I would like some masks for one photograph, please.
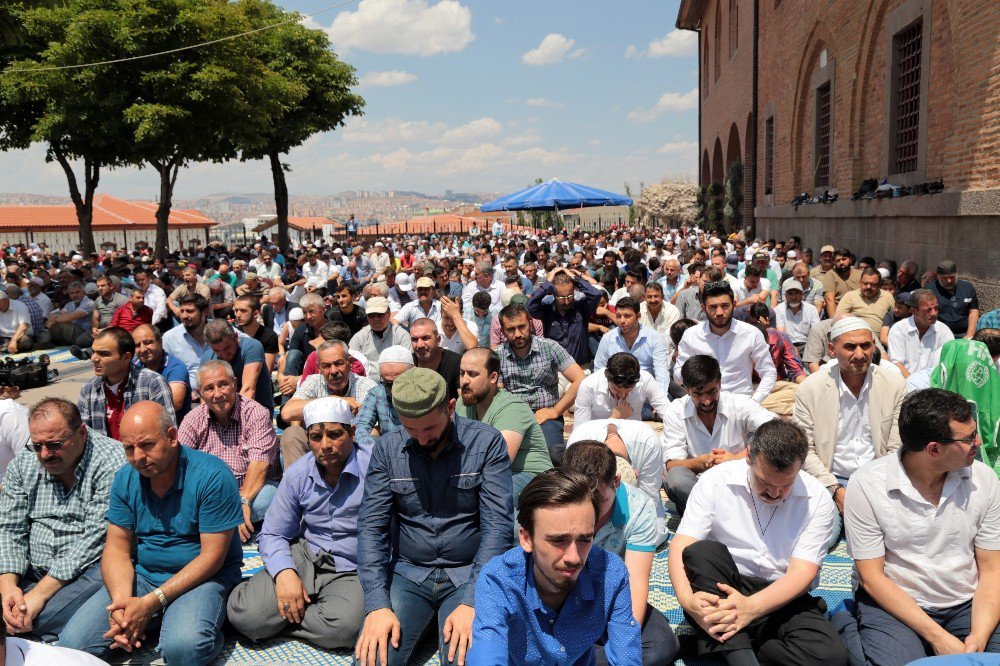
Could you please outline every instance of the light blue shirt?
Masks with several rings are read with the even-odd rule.
[[[618,352],[627,352],[633,354],[639,362],[641,369],[650,372],[666,394],[669,389],[670,376],[669,367],[669,357],[663,339],[656,331],[640,324],[637,338],[630,349],[618,328],[613,329],[604,335],[600,342],[593,366],[595,371],[606,368],[609,357]]]
[[[190,387],[194,388],[198,386],[197,375],[202,357],[212,352],[211,345],[206,341],[203,346],[195,340],[181,323],[165,333],[162,338],[163,349],[173,358],[184,364],[188,371]]]

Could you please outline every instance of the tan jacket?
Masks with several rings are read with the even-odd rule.
[[[832,365],[809,376],[798,387],[791,420],[805,430],[809,443],[809,452],[803,469],[818,479],[825,486],[829,487],[837,484],[837,480],[830,471],[838,435],[840,398],[836,382],[839,378],[840,370],[839,365]],[[868,393],[871,435],[876,459],[896,450],[900,444],[898,429],[898,420],[901,404],[906,392],[906,382],[901,376],[874,367]]]

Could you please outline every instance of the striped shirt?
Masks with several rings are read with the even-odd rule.
[[[18,299],[19,302],[24,303],[28,310],[30,325],[34,335],[36,337],[42,332],[46,330],[45,321],[45,317],[39,304],[36,300],[28,296],[23,296]]]

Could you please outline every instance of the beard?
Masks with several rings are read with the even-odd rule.
[[[463,387],[461,390],[461,397],[463,404],[470,407],[478,404],[486,398],[490,390],[476,391],[469,387]]]

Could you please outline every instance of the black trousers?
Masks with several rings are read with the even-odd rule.
[[[673,663],[679,649],[679,643],[666,617],[658,610],[647,603],[646,614],[641,629],[642,651],[642,666],[666,666]],[[597,666],[608,666],[608,662],[603,645],[595,645],[595,657]]]
[[[684,613],[695,631],[699,655],[716,655],[724,657],[727,652],[752,648],[761,664],[844,666],[848,663],[848,654],[840,636],[825,615],[827,608],[824,600],[805,593],[769,615],[756,620],[723,644],[710,636],[688,614]],[[721,595],[716,583],[724,582],[748,597],[770,585],[770,581],[760,578],[741,575],[727,547],[717,541],[699,541],[687,547],[683,554],[684,568],[693,590]]]

